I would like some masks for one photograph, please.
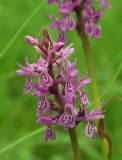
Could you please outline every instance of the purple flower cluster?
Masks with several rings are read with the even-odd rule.
[[[111,7],[107,0],[70,0],[48,0],[48,4],[51,5],[49,4],[57,3],[59,6],[59,13],[61,14],[62,20],[59,20],[59,19],[55,17],[49,16],[49,18],[53,21],[51,25],[48,26],[51,28],[57,28],[59,32],[59,35],[64,35],[60,37],[65,37],[63,40],[65,41],[66,39],[64,32],[71,30],[73,30],[76,28],[76,24],[71,14],[73,12],[78,13],[76,12],[80,12],[82,16],[82,20],[84,25],[84,30],[85,34],[93,38],[99,38],[101,35],[101,28],[99,24],[98,26],[98,23],[101,18],[103,14],[104,9],[109,8]],[[98,7],[98,9],[95,9],[94,5],[97,5]],[[60,38],[59,39],[60,41]]]
[[[94,126],[92,120],[97,119],[104,118],[103,112],[98,110],[92,110],[90,113],[85,107],[89,102],[86,92],[82,90],[83,86],[90,83],[91,81],[88,76],[86,72],[83,77],[78,81],[78,71],[76,68],[76,59],[72,64],[67,60],[68,56],[72,54],[74,50],[72,44],[65,48],[64,49],[65,43],[63,42],[53,42],[50,35],[47,30],[43,30],[43,40],[37,39],[32,38],[34,37],[29,36],[25,36],[25,40],[32,46],[35,48],[38,53],[38,57],[36,61],[32,64],[28,62],[27,57],[25,60],[26,65],[25,67],[19,64],[18,64],[20,68],[17,72],[19,75],[26,76],[26,81],[24,91],[26,93],[30,93],[33,89],[33,94],[31,95],[38,97],[37,118],[38,116],[37,123],[46,125],[45,138],[45,142],[48,142],[48,139],[55,139],[56,135],[52,128],[53,125],[58,125],[63,127],[66,131],[70,128],[74,128],[81,122],[86,122],[88,123],[85,130],[85,133],[87,137],[95,138],[95,131]],[[78,103],[80,102],[80,106],[78,107]],[[77,105],[78,109],[74,107]],[[54,2],[60,2],[58,1],[53,1]],[[52,1],[48,1],[51,3]]]

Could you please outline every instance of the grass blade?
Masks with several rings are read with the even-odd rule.
[[[38,11],[41,7],[43,3],[43,1],[41,0],[41,2],[36,8],[34,11],[23,24],[16,33],[10,41],[6,46],[1,52],[0,55],[0,60],[2,57],[5,53],[10,47],[19,35],[25,27],[33,17]]]
[[[26,140],[27,140],[32,137],[38,134],[44,130],[46,128],[44,127],[42,128],[40,128],[24,136],[12,143],[5,147],[0,150],[0,154],[2,154],[9,150],[13,148],[17,145],[25,141]]]
[[[121,62],[113,78],[109,84],[106,88],[101,96],[101,98],[103,98],[109,90],[115,81],[122,68],[122,62]]]

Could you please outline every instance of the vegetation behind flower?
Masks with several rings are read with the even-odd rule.
[[[1,148],[23,136],[31,132],[39,127],[35,122],[37,117],[35,111],[36,113],[37,98],[30,98],[30,95],[26,95],[22,94],[22,89],[24,82],[24,78],[20,77],[19,76],[15,77],[15,67],[18,69],[15,65],[17,60],[23,65],[23,57],[28,56],[29,62],[33,62],[35,57],[33,49],[28,45],[24,42],[23,38],[26,33],[33,35],[34,37],[38,37],[38,32],[41,26],[42,19],[44,25],[50,24],[48,20],[47,22],[43,14],[48,10],[49,14],[53,13],[55,6],[47,7],[46,3],[44,3],[42,8],[36,13],[27,25],[19,35],[13,45],[7,50],[5,54],[1,59],[0,65],[1,65],[0,71],[1,75],[0,84],[0,97],[1,101],[0,108],[1,122],[0,129],[2,130],[0,139],[1,143]],[[102,38],[96,41],[93,41],[92,46],[94,54],[95,62],[97,69],[97,74],[99,82],[100,88],[101,93],[103,93],[112,80],[120,64],[121,56],[121,48],[121,21],[120,21],[122,14],[120,9],[122,4],[120,0],[116,3],[115,1],[111,0],[110,2],[112,6],[112,12],[107,10],[104,14],[104,17],[101,22],[102,28]],[[4,154],[0,155],[1,159],[14,159],[15,157],[18,159],[37,159],[41,156],[43,160],[45,158],[50,160],[59,159],[62,157],[62,159],[68,158],[71,153],[69,152],[65,153],[65,148],[71,148],[68,144],[69,139],[68,138],[67,133],[65,133],[65,141],[62,135],[61,129],[53,127],[57,134],[57,140],[52,144],[51,140],[47,145],[43,144],[43,136],[41,136],[41,133],[17,146],[10,151],[8,151]],[[1,51],[10,42],[12,37],[32,12],[32,10],[34,11],[40,1],[31,2],[27,0],[20,3],[19,1],[13,2],[7,6],[11,1],[6,1],[0,2],[1,6],[1,16],[0,18],[2,22],[0,26],[1,30]],[[110,103],[106,109],[105,116],[106,114],[106,122],[113,141],[113,159],[116,158],[121,159],[121,123],[120,125],[121,117],[121,101],[115,100]],[[83,136],[84,132],[85,123],[81,123],[83,124],[78,126],[77,131],[79,139],[80,145],[83,149],[82,154],[88,159],[97,159],[101,157],[100,153],[98,150],[100,146],[99,139],[100,138],[96,137],[95,143],[87,139]],[[111,96],[116,95],[121,95],[121,78],[120,73],[116,79],[109,90],[105,95],[104,93],[104,99]],[[77,59],[83,59],[77,62],[77,68],[80,72],[79,77],[83,75],[83,73],[86,69],[84,61],[82,55],[76,56]],[[79,41],[75,34],[67,34],[70,42],[72,42],[72,39],[77,39],[73,46],[75,48],[75,52],[78,52]],[[89,84],[87,90],[88,97],[91,99],[91,96],[89,94]],[[74,59],[74,54],[70,55],[70,59]],[[54,33],[50,33],[53,35],[53,40],[56,37]],[[45,156],[45,151],[49,151]],[[80,65],[82,62],[82,70]],[[90,105],[89,109],[93,108]],[[80,141],[81,136],[83,141]]]

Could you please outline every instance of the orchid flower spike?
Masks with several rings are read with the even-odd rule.
[[[88,76],[87,72],[82,76],[80,80],[78,80],[78,76],[79,72],[76,68],[77,63],[76,59],[72,64],[67,58],[74,52],[73,44],[72,44],[65,48],[65,42],[58,42],[60,41],[53,42],[51,36],[47,31],[48,30],[43,30],[42,35],[44,40],[36,39],[30,36],[25,36],[25,40],[33,47],[36,48],[38,55],[38,59],[33,63],[29,63],[28,59],[25,60],[26,66],[21,66],[23,65],[18,64],[20,68],[16,73],[20,75],[26,77],[26,81],[24,91],[26,93],[32,92],[32,95],[38,98],[37,107],[37,123],[41,125],[46,125],[45,138],[44,137],[46,144],[49,138],[53,140],[56,138],[56,134],[53,130],[53,125],[58,125],[63,127],[65,131],[71,128],[76,128],[79,123],[86,122],[87,124],[85,129],[85,133],[87,137],[94,139],[96,134],[93,123],[93,119],[100,119],[104,118],[103,112],[98,110],[93,110],[89,112],[86,108],[86,105],[89,105],[90,102],[83,88],[87,84],[91,83],[91,79]],[[49,1],[49,3],[54,2],[60,3],[58,1]],[[77,7],[79,1],[77,1],[76,5]],[[79,108],[75,108],[76,105],[80,107]]]

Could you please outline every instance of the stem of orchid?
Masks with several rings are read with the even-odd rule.
[[[77,136],[75,130],[75,128],[71,129],[69,129],[69,133],[71,141],[72,147],[74,154],[74,160],[81,160],[80,152],[78,143]]]
[[[96,75],[95,73],[93,60],[91,52],[90,43],[88,37],[84,32],[84,26],[82,18],[82,15],[80,10],[78,10],[76,11],[77,19],[77,32],[81,40],[83,47],[85,57],[88,69],[89,75],[92,80],[91,87],[92,94],[95,106],[101,105],[100,104],[101,102],[99,93],[97,83]],[[110,160],[111,158],[111,141],[105,129],[104,124],[104,120],[102,119],[99,120],[98,128],[98,132],[100,136],[102,139],[102,144],[104,160]]]
[[[92,89],[91,89],[95,105],[97,106],[101,103],[100,99],[100,95],[99,95],[97,83],[96,76],[95,72],[94,67],[92,56],[90,48],[90,44],[88,38],[85,34],[80,33],[81,36],[82,34],[82,38],[80,35],[81,38],[84,52],[87,65],[88,69],[88,72],[90,77],[92,81],[91,86]]]

